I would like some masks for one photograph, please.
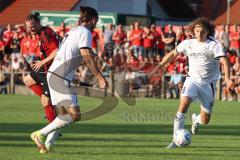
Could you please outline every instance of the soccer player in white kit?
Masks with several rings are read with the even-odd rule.
[[[91,47],[92,37],[91,32],[97,24],[98,18],[98,14],[96,10],[90,7],[80,7],[80,15],[79,22],[80,26],[74,28],[66,34],[62,42],[55,58],[51,66],[48,71],[47,78],[48,83],[49,87],[52,104],[57,106],[58,112],[58,116],[49,124],[45,127],[38,131],[32,133],[31,138],[36,144],[40,150],[40,153],[46,153],[50,151],[50,146],[45,146],[44,141],[45,137],[50,133],[74,122],[79,121],[81,117],[79,103],[78,105],[77,97],[71,89],[70,87],[70,83],[74,76],[74,73],[77,67],[81,65],[84,62],[95,76],[97,78],[98,82],[100,88],[105,88],[107,84],[105,79],[97,67],[96,63],[93,58]]]
[[[212,37],[214,34],[214,25],[205,18],[201,17],[196,19],[190,24],[189,28],[195,37],[196,38],[185,40],[178,45],[175,49],[165,56],[159,64],[150,74],[151,75],[161,68],[176,57],[179,53],[183,53],[187,55],[189,60],[189,70],[188,75],[184,83],[181,94],[180,103],[174,122],[174,129],[173,136],[178,129],[184,128],[184,121],[185,117],[184,115],[187,111],[192,101],[197,100],[200,102],[200,114],[197,115],[195,114],[192,115],[192,125],[191,130],[192,134],[196,134],[199,124],[208,124],[210,120],[211,114],[213,108],[216,85],[216,81],[220,78],[220,70],[219,61],[223,65],[224,69],[224,76],[226,83],[229,88],[233,86],[233,82],[230,80],[228,60],[220,42]],[[166,147],[169,148],[177,148],[176,144],[173,142]]]

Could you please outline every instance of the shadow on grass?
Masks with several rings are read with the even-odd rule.
[[[71,143],[73,144],[59,144],[59,143],[54,146],[56,146],[60,149],[57,150],[61,150],[60,148],[69,148],[69,151],[64,153],[69,154],[73,153],[72,152],[71,148],[80,148],[78,149],[84,148],[85,150],[89,148],[90,149],[88,153],[88,151],[84,151],[85,154],[92,152],[94,147],[96,150],[110,148],[114,150],[115,149],[129,149],[131,150],[132,148],[136,149],[140,149],[149,148],[147,149],[153,148],[162,150],[175,151],[173,150],[169,150],[165,148],[166,146],[161,143],[161,141],[160,140],[158,144],[150,144],[151,142],[148,144],[143,145],[139,139],[140,144],[130,144],[128,143],[124,144],[120,144],[115,142],[114,144],[112,143],[108,144],[104,143],[100,144],[94,143],[96,144],[86,144],[85,142],[81,141],[81,138],[79,138],[79,142],[77,144]],[[177,148],[177,150],[180,150],[188,152],[189,150],[199,152],[213,151],[220,152],[224,151],[229,152],[235,152],[235,151],[239,153],[240,150],[239,147],[235,146],[236,147],[230,146],[218,146],[214,145],[212,146],[208,146],[196,147],[190,146],[186,148]],[[1,147],[22,147],[27,148],[32,147],[36,147],[35,144],[31,143],[13,144],[3,143],[2,142]],[[74,151],[73,154],[78,154],[79,151],[77,149],[75,153]],[[114,142],[114,139],[110,138],[110,140],[107,140],[107,137],[106,140]],[[131,140],[128,141],[131,142]],[[63,153],[62,151],[60,152]]]
[[[173,126],[172,125],[152,124],[103,124],[105,123],[98,124],[82,123],[78,123],[64,129],[64,133],[81,134],[171,134]],[[41,123],[30,124],[18,123],[0,123],[0,133],[30,133],[36,130],[38,130],[45,126]],[[240,126],[236,126],[230,125],[226,126],[218,125],[211,125],[207,126],[202,126],[200,131],[200,135],[222,135],[239,136],[240,134]],[[190,128],[190,126],[185,126],[185,128]]]

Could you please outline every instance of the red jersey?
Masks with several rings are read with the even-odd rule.
[[[40,43],[40,49],[42,53],[40,56],[41,59],[44,59],[48,57],[54,50],[58,48],[60,42],[60,38],[59,37],[51,28],[47,27],[42,27],[42,29],[41,33],[39,37]],[[44,66],[45,70],[48,70],[52,63],[52,62],[53,61],[49,62]]]
[[[3,41],[0,40],[0,51],[3,50],[4,45]]]
[[[27,56],[28,56],[29,52],[30,42],[29,38],[26,36],[24,37],[23,37],[20,43],[21,51],[21,52],[24,57]]]
[[[149,35],[146,34],[148,33],[144,32],[143,35],[147,37],[143,38],[143,47],[146,48],[153,48],[154,46],[154,39],[151,39],[146,36],[150,36],[154,36],[152,32],[150,33],[149,34]]]
[[[5,31],[3,34],[4,45],[10,47],[11,44],[13,39],[13,32],[11,31]]]
[[[132,68],[133,69],[134,69],[138,68],[139,64],[139,60],[136,58],[132,56],[131,55],[129,62],[128,61],[128,66]]]
[[[93,31],[92,34],[92,48],[97,48],[97,41],[99,38],[98,33],[95,31]]]
[[[116,45],[117,44],[121,44],[125,41],[126,37],[126,33],[124,31],[120,32],[118,31],[114,33],[113,36],[113,37],[118,38],[120,39],[114,41]]]
[[[131,42],[133,46],[143,46],[142,41],[142,37],[141,39],[143,31],[144,30],[140,29],[138,30],[133,30],[130,34],[130,39],[132,39]]]
[[[234,48],[238,48],[239,49],[240,48],[240,44],[239,40],[235,40],[238,39],[240,35],[239,36],[240,33],[236,32],[231,32],[229,36],[230,36],[232,40],[230,42],[230,47]],[[235,38],[234,40],[232,39]]]

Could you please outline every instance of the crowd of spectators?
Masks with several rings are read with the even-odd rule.
[[[188,71],[188,62],[187,57],[183,54],[179,54],[179,56],[158,73],[150,77],[147,81],[145,77],[161,60],[163,56],[169,53],[178,44],[185,39],[193,38],[191,32],[190,34],[186,26],[173,26],[170,24],[166,26],[157,26],[153,24],[149,26],[142,26],[138,21],[129,26],[108,24],[102,29],[95,29],[92,33],[92,48],[103,75],[110,79],[113,74],[116,81],[125,82],[129,85],[129,93],[130,97],[133,91],[142,87],[146,87],[148,91],[147,97],[156,95],[154,91],[162,87],[162,81],[168,82],[168,98],[179,98],[184,78]],[[40,54],[40,43],[38,37],[30,35],[26,33],[24,25],[17,25],[13,26],[9,25],[4,29],[0,29],[0,93],[6,93],[5,85],[9,82],[9,78],[5,73],[13,72],[17,73],[14,78],[15,84],[22,84],[22,76],[29,71],[32,64],[37,61]],[[240,100],[239,93],[240,95],[240,59],[239,61],[240,54],[239,50],[240,46],[240,25],[219,25],[216,29],[215,36],[223,45],[224,49],[228,56],[231,67],[231,77],[235,82],[236,85],[234,90],[228,90],[223,81],[223,96],[222,100]],[[77,85],[94,83],[94,79],[89,70],[84,66],[80,66],[77,70],[73,83]],[[63,37],[66,32],[71,29],[63,23],[58,27],[52,28],[57,32],[59,36]],[[167,75],[164,80],[162,74]]]

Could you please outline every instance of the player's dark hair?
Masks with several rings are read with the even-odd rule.
[[[215,30],[215,26],[212,21],[211,21],[204,17],[200,17],[196,19],[189,25],[189,30],[194,36],[194,29],[196,25],[200,25],[207,29],[208,29],[209,33],[208,32],[208,37],[210,36],[214,36]]]
[[[87,22],[93,19],[96,19],[97,21],[98,17],[98,12],[93,8],[85,6],[80,6],[80,11],[79,24],[84,23],[82,22]]]
[[[27,16],[25,20],[26,21],[30,21],[34,20],[35,22],[40,23],[40,19],[39,18],[40,14],[37,12],[33,13],[32,13]]]

